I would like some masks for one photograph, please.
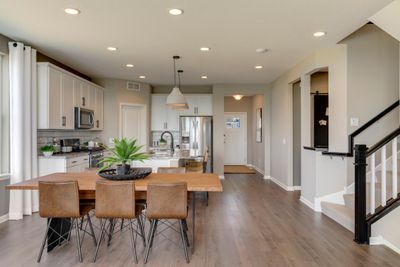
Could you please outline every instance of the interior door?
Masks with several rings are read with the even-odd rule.
[[[132,105],[126,104],[122,104],[120,114],[120,137],[131,139],[137,139],[138,144],[144,146],[143,151],[147,150],[147,125],[146,110],[145,106]]]
[[[224,165],[247,165],[247,113],[234,113],[226,112],[224,124],[225,123],[224,152]]]

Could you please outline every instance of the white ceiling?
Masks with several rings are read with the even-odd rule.
[[[30,44],[46,54],[90,76],[139,80],[138,75],[146,75],[146,81],[153,84],[172,84],[172,56],[176,54],[182,56],[178,66],[186,71],[182,77],[182,84],[253,83],[266,83],[271,82],[314,50],[333,45],[367,22],[369,18],[392,0],[245,0],[207,0],[195,1],[173,0],[43,0],[0,0],[0,33],[10,37]],[[81,14],[77,16],[66,15],[63,10],[68,7],[81,9]],[[174,7],[184,9],[184,14],[180,16],[172,16],[168,14],[168,9]],[[325,31],[329,34],[317,40],[312,34],[317,31]],[[269,48],[270,52],[263,54],[256,54],[255,48]],[[118,51],[113,54],[105,49],[109,46],[118,46]],[[198,49],[203,46],[211,47],[212,51],[205,53]],[[130,62],[136,66],[130,70],[124,66]],[[254,65],[263,65],[265,69],[255,70]],[[200,75],[207,75],[209,80],[200,79]]]

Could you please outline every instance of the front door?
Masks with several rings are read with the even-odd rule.
[[[225,126],[224,157],[224,165],[247,165],[247,113],[243,112],[234,113],[232,112],[226,112],[225,115],[224,128]]]
[[[137,139],[137,143],[144,146],[145,151],[147,147],[147,128],[146,107],[143,105],[121,104],[120,117],[120,137],[131,139]]]

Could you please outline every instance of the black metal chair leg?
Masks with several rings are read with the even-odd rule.
[[[138,259],[136,249],[136,238],[134,238],[134,230],[132,224],[132,220],[128,220],[128,222],[131,238],[133,254],[134,254],[134,258],[135,264],[138,264]],[[136,229],[136,233],[137,235],[137,231]]]
[[[90,216],[90,214],[87,214],[88,222],[92,237],[93,241],[95,246],[97,246],[97,242],[94,231],[92,223]]]
[[[103,219],[100,219],[100,234],[99,241],[98,241],[95,253],[93,260],[93,262],[96,262],[97,257],[99,249],[100,246],[103,239],[104,239],[105,229],[106,220],[105,219],[103,224]]]
[[[142,218],[140,214],[137,219],[140,232],[140,236],[141,235],[144,247],[146,247],[146,241],[144,227],[144,223],[142,222]]]
[[[146,249],[145,257],[144,262],[146,264],[148,260],[149,253],[151,248],[151,245],[153,241],[154,235],[153,233],[155,229],[156,220],[151,220],[151,224],[148,237],[148,245]]]
[[[109,233],[109,237],[108,241],[107,246],[110,246],[114,231],[115,225],[115,219],[110,219]]]
[[[155,233],[158,225],[158,220],[155,220],[154,228],[152,232],[151,242],[149,242],[149,246],[152,247]]]
[[[208,206],[209,198],[209,192],[206,192],[206,206]]]
[[[183,220],[181,220],[179,221],[181,237],[183,249],[184,249],[184,253],[186,258],[186,262],[189,263],[190,261],[188,253],[187,244],[187,242],[185,240],[185,233],[184,229]]]
[[[120,231],[121,230],[122,231],[123,230],[124,220],[123,218],[121,221]]]
[[[188,248],[189,246],[190,248],[190,244],[189,239],[187,233],[188,229],[187,231],[188,228],[187,227],[186,220],[181,220],[184,231],[184,237]]]
[[[44,237],[41,247],[37,260],[38,264],[40,262],[43,252],[46,242],[48,233],[52,219],[51,217],[48,222]]]
[[[78,219],[73,219],[76,225],[76,232],[77,238],[76,236],[77,241],[77,245],[79,260],[79,262],[83,262],[83,260],[81,248],[81,246],[80,231]]]

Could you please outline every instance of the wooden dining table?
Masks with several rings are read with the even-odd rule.
[[[196,194],[200,192],[222,192],[223,188],[220,179],[216,174],[210,173],[197,173],[175,174],[162,174],[152,173],[143,179],[133,181],[135,188],[137,199],[146,199],[147,184],[153,183],[186,182],[188,191],[192,196],[191,198],[192,216],[192,252],[194,252],[195,242],[195,229],[196,207]],[[38,185],[39,181],[50,181],[54,182],[61,181],[77,181],[78,183],[80,199],[91,200],[95,200],[96,182],[103,179],[98,175],[96,171],[86,171],[88,172],[70,173],[55,173],[43,176],[6,186],[6,189],[11,190],[38,190]]]

